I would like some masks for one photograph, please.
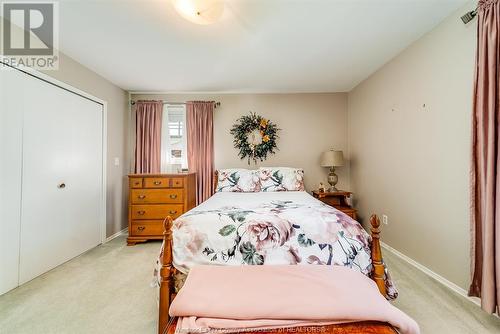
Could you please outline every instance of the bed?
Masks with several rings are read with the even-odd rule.
[[[340,265],[352,268],[370,277],[376,284],[380,293],[388,299],[396,299],[397,293],[383,262],[379,239],[380,229],[380,220],[374,215],[370,218],[371,236],[367,234],[360,224],[341,212],[319,201],[304,191],[260,192],[249,193],[227,192],[215,192],[211,198],[173,221],[169,216],[164,223],[164,238],[159,259],[157,272],[159,289],[159,333],[166,333],[171,330],[173,319],[169,319],[168,312],[171,303],[190,269],[197,265],[290,265]],[[388,324],[370,322],[355,324],[329,325],[317,330],[333,333],[395,333],[394,329]],[[218,178],[216,173],[214,177],[215,183]]]

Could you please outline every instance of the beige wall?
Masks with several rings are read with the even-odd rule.
[[[225,168],[236,167],[255,168],[259,166],[282,166],[303,167],[305,171],[305,183],[308,190],[314,189],[321,181],[325,183],[328,170],[319,166],[319,159],[321,152],[332,147],[342,150],[347,150],[347,93],[334,93],[330,94],[240,94],[204,95],[133,95],[132,99],[161,99],[166,101],[181,102],[192,100],[213,100],[221,102],[221,106],[216,109],[214,117],[215,147],[215,168]],[[237,155],[237,151],[233,146],[233,136],[228,132],[237,119],[250,111],[255,112],[275,122],[280,129],[278,145],[279,150],[262,163],[248,166],[246,160],[240,160]],[[338,168],[339,186],[344,189],[348,189],[348,167]]]
[[[107,198],[107,219],[106,234],[109,236],[127,227],[127,189],[126,176],[128,172],[128,163],[129,159],[127,147],[128,125],[128,93],[87,68],[61,53],[59,54],[59,70],[55,71],[46,71],[45,74],[97,97],[107,102]],[[120,166],[114,166],[114,158],[119,158]]]
[[[465,26],[458,17],[475,6],[472,2],[445,20],[436,28],[408,48],[349,93],[348,104],[349,145],[351,164],[351,185],[356,197],[356,204],[365,223],[370,213],[386,214],[389,218],[389,224],[383,227],[382,240],[391,246],[463,288],[467,290],[469,279],[469,205],[468,186],[470,125],[475,44],[475,23]]]

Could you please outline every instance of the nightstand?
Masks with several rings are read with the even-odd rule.
[[[314,197],[326,204],[327,204],[343,212],[352,218],[356,220],[356,216],[357,210],[353,208],[349,204],[347,199],[351,196],[351,192],[344,191],[332,192],[320,192],[316,190],[312,192]]]

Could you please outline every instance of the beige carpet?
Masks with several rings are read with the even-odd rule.
[[[154,290],[150,286],[153,265],[160,246],[160,242],[153,242],[130,247],[126,246],[123,236],[90,251],[0,297],[0,334],[31,333],[63,333],[122,334],[155,333],[157,313]],[[400,296],[395,304],[417,320],[422,329],[422,333],[446,333],[461,334],[500,333],[500,320],[481,311],[478,307],[457,295],[401,260],[386,251],[385,257],[400,292]]]

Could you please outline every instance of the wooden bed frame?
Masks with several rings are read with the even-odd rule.
[[[169,317],[168,313],[171,302],[175,298],[174,277],[176,270],[172,264],[172,223],[172,219],[169,215],[164,222],[163,244],[162,246],[160,262],[161,267],[160,270],[159,308],[158,333],[163,334],[167,333],[169,325]],[[372,238],[371,250],[371,254],[373,269],[370,278],[375,281],[381,294],[386,297],[386,289],[384,277],[385,271],[382,259],[382,253],[380,243],[380,219],[375,215],[370,216],[370,230]],[[216,187],[217,171],[214,175],[214,193]]]

